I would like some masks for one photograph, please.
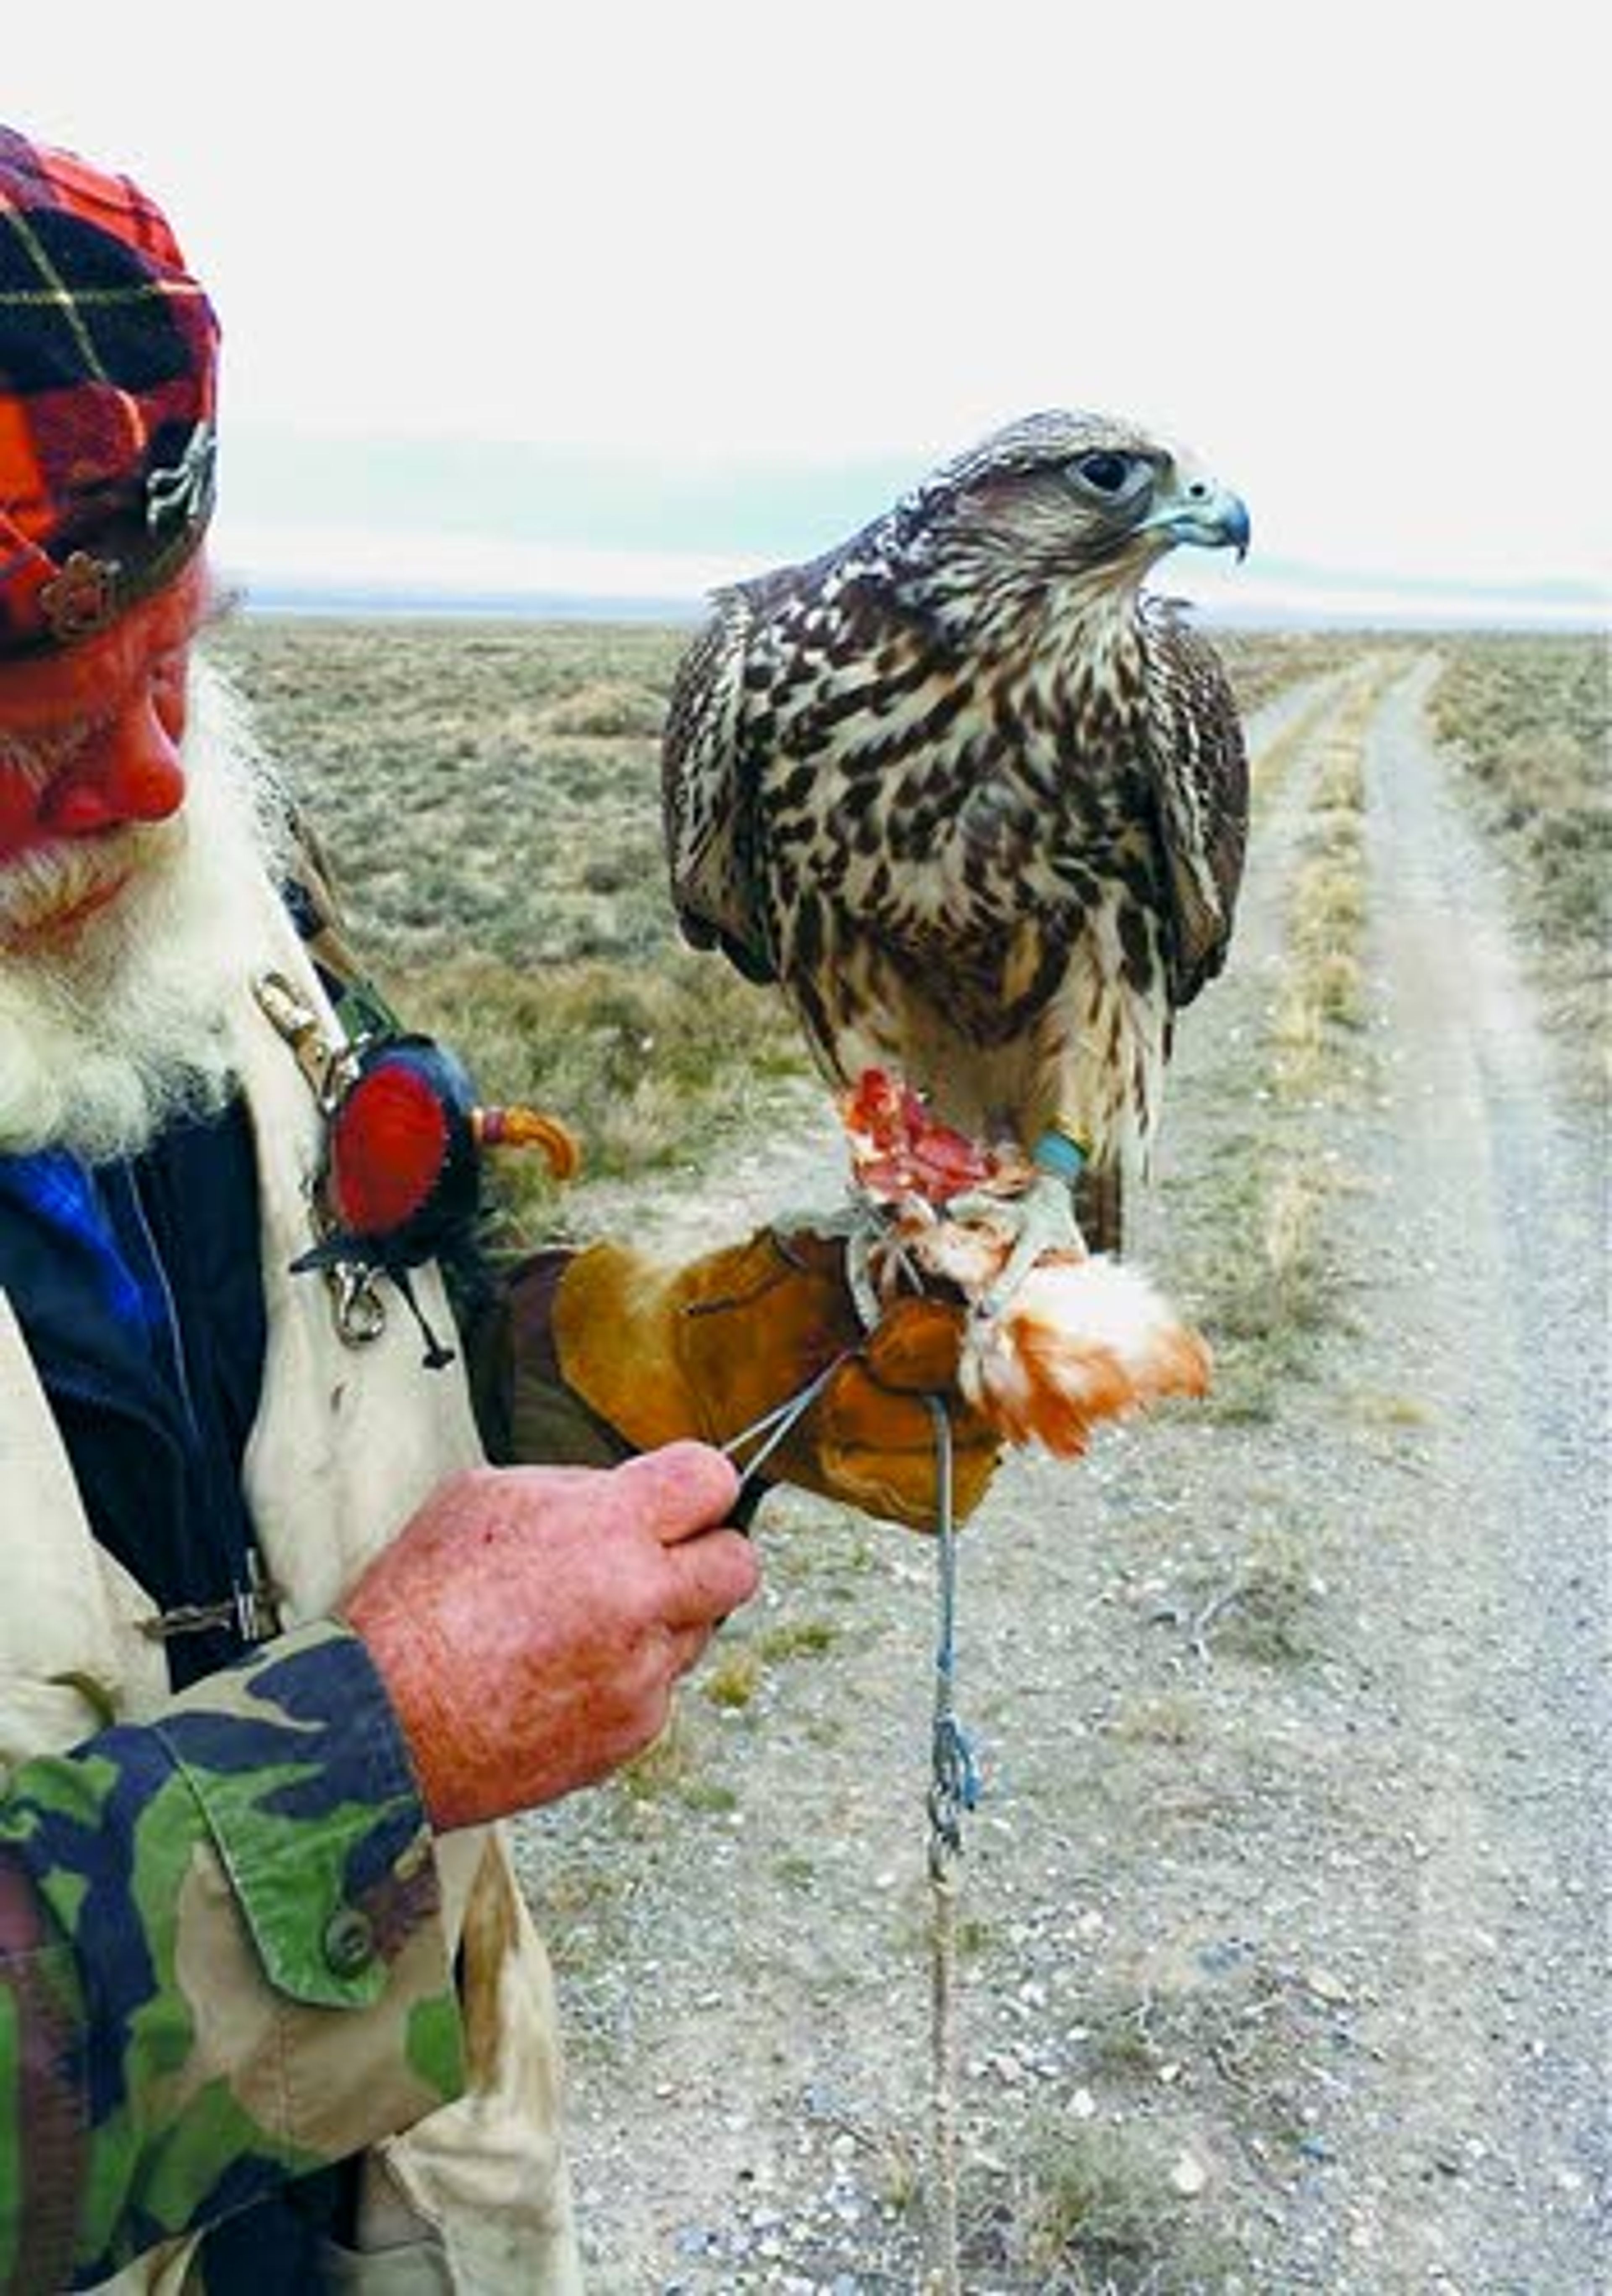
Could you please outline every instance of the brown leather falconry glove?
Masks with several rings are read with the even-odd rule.
[[[576,1255],[541,1254],[514,1276],[500,1345],[504,1447],[512,1457],[606,1457],[616,1456],[689,1436],[723,1446],[828,1370],[824,1389],[765,1461],[765,1481],[787,1481],[921,1530],[936,1527],[935,1427],[925,1395],[944,1397],[953,1427],[953,1515],[960,1521],[980,1503],[999,1459],[999,1438],[955,1388],[963,1311],[939,1300],[901,1300],[866,1333],[846,1279],[844,1240],[805,1231],[783,1235],[763,1229],[744,1242],[679,1266],[662,1266],[623,1246],[601,1242]],[[736,1449],[741,1468],[765,1436]]]

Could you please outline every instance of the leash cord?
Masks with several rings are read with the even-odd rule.
[[[938,1611],[929,1815],[928,1862],[932,1890],[932,2119],[933,2195],[928,2218],[928,2268],[925,2286],[930,2296],[961,2296],[958,2216],[956,1983],[958,1863],[962,1852],[961,1816],[977,1803],[979,1784],[971,1749],[954,1710],[957,1549],[953,1493],[953,1446],[950,1415],[942,1398],[925,1397],[934,1427],[937,1497],[936,1521]]]
[[[937,1611],[931,1781],[928,1792],[928,1866],[932,1887],[931,2026],[933,2191],[927,2222],[925,2296],[962,2296],[958,2241],[956,1996],[958,1865],[962,1850],[961,1816],[978,1803],[979,1781],[970,1743],[955,1713],[957,1562],[952,1428],[944,1398],[924,1396],[933,1425],[936,1486]],[[720,1446],[730,1457],[756,1438],[764,1439],[741,1469],[740,1495],[855,1349],[839,1354],[794,1395],[755,1419]]]
[[[761,1435],[766,1439],[741,1468],[739,1491],[741,1496],[770,1456],[816,1400],[835,1374],[856,1350],[843,1349],[794,1394],[738,1431],[720,1447],[726,1456],[735,1457],[742,1446]]]

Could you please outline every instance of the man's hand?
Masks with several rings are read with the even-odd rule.
[[[440,1832],[512,1814],[593,1783],[651,1743],[665,1722],[674,1681],[697,1660],[716,1624],[755,1593],[760,1574],[753,1550],[737,1532],[720,1529],[734,1499],[737,1477],[725,1458],[695,1443],[678,1443],[612,1468],[473,1469],[444,1483],[357,1584],[344,1614],[368,1647],[407,1736],[432,1821]]]

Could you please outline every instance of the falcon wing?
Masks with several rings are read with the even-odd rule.
[[[695,947],[720,946],[744,977],[761,983],[777,980],[761,898],[755,774],[742,744],[744,674],[754,611],[743,587],[717,591],[714,612],[683,657],[673,685],[662,748],[662,813],[673,902],[684,936]]]
[[[1221,970],[1229,948],[1246,848],[1248,808],[1248,770],[1239,717],[1229,681],[1216,652],[1170,605],[1150,601],[1146,617],[1150,729],[1160,832],[1172,898],[1170,973],[1172,1004],[1183,1007]]]

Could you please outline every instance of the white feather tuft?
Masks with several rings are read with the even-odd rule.
[[[964,1394],[1014,1442],[1038,1440],[1059,1456],[1078,1456],[1086,1447],[1091,1428],[1103,1419],[1125,1415],[1166,1395],[1206,1393],[1210,1372],[1209,1350],[1200,1336],[1182,1324],[1147,1276],[1130,1264],[1100,1257],[1082,1260],[1063,1256],[1034,1266],[999,1314],[971,1317],[962,1352],[958,1375]]]

